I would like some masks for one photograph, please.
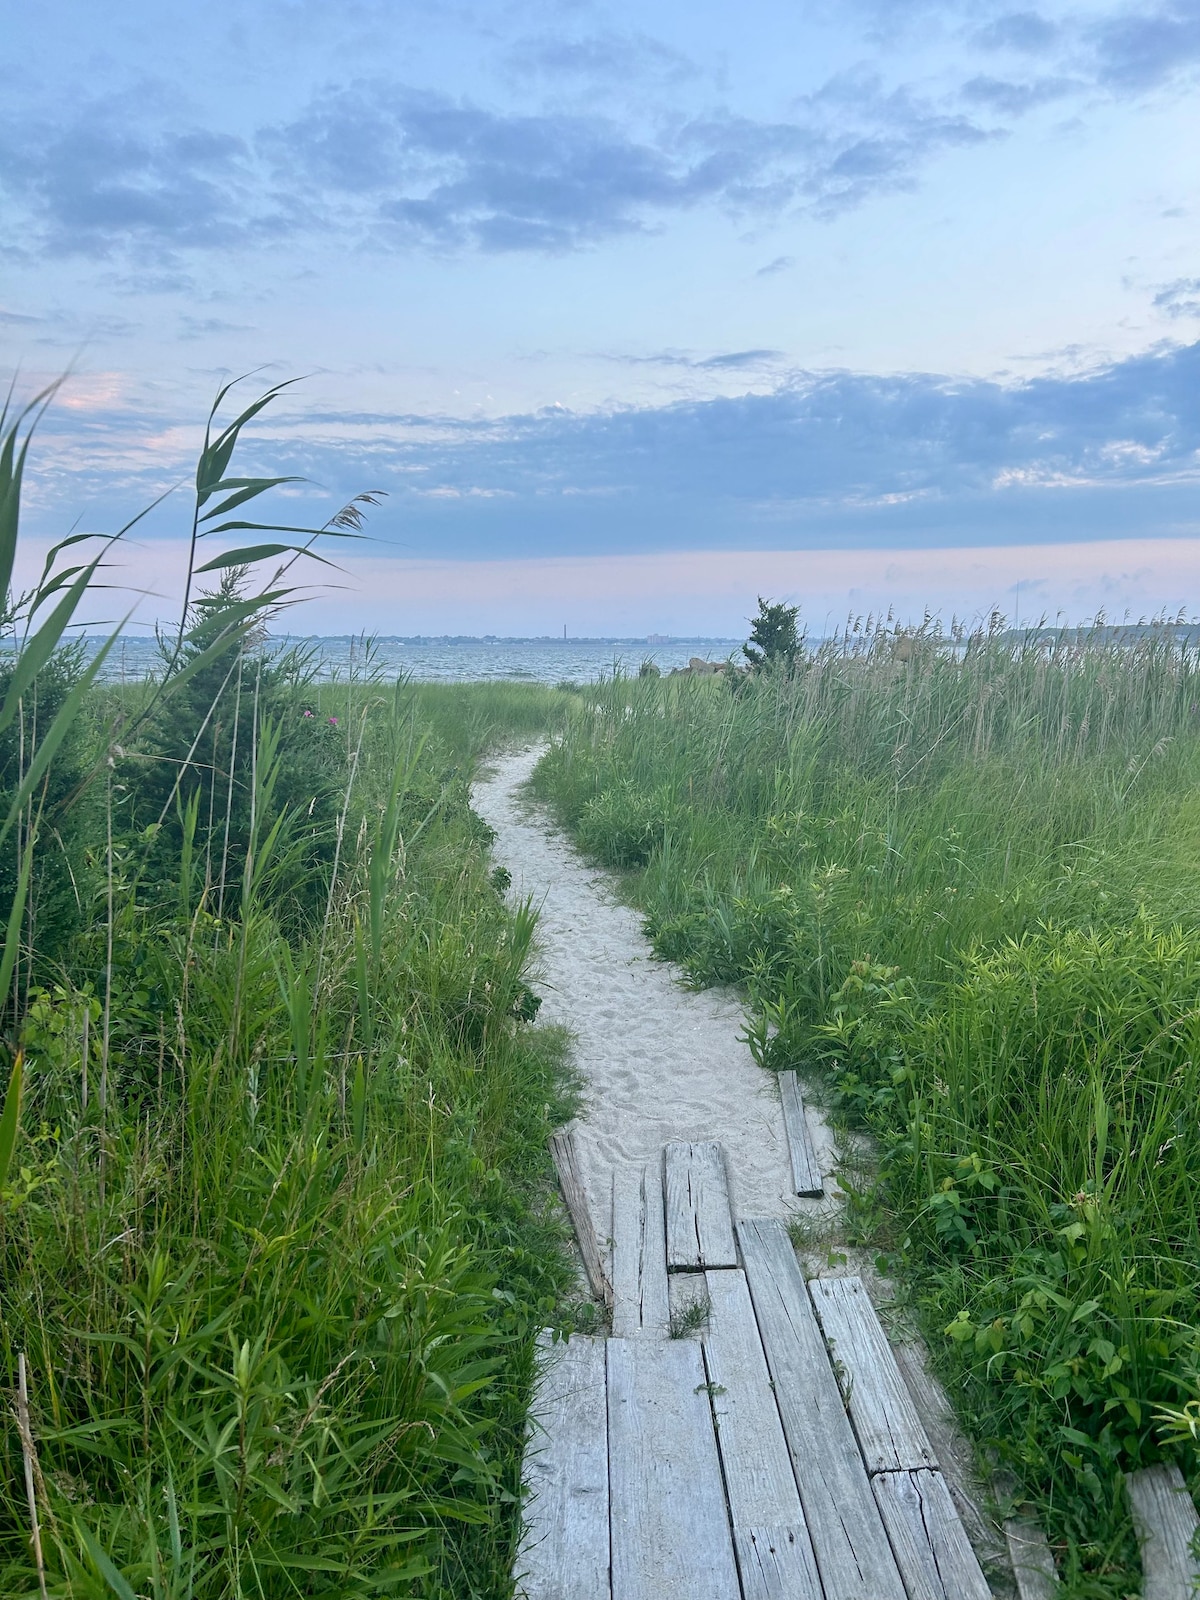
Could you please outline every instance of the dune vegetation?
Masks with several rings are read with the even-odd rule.
[[[1121,1473],[1166,1454],[1195,1482],[1200,1411],[1200,1231],[1198,1227],[1200,1063],[1200,662],[1168,634],[1014,639],[997,623],[970,636],[868,628],[744,675],[617,678],[587,693],[589,714],[572,720],[543,761],[535,781],[594,858],[624,870],[657,948],[700,984],[737,983],[747,996],[749,1041],[764,1066],[800,1068],[846,1124],[873,1135],[875,1170],[846,1169],[852,1241],[875,1248],[919,1322],[984,1463],[1016,1501],[1033,1502],[1056,1544],[1067,1596],[1127,1596],[1138,1568]]]
[[[0,1594],[186,1600],[333,1595],[507,1596],[535,1330],[568,1314],[573,1282],[546,1149],[547,1131],[571,1111],[561,1036],[531,1025],[538,1005],[525,980],[534,915],[507,907],[488,858],[489,831],[469,809],[467,779],[485,738],[558,716],[564,695],[489,691],[471,701],[361,676],[319,685],[301,654],[272,654],[264,626],[290,598],[287,569],[322,534],[354,531],[364,507],[344,508],[319,530],[249,521],[276,481],[240,476],[233,457],[253,406],[226,427],[212,424],[198,468],[190,598],[153,681],[118,689],[98,681],[99,659],[64,641],[102,561],[68,540],[27,595],[11,591],[29,416],[7,419],[0,454],[0,576],[9,595],[0,668],[0,875],[5,923],[0,1139],[0,1379],[13,1402],[0,1409]],[[204,529],[253,541],[206,562]]]

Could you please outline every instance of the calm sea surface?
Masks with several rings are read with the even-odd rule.
[[[339,637],[277,639],[277,645],[298,645],[310,651],[319,676],[326,680],[368,670],[390,678],[403,674],[418,680],[464,681],[517,680],[545,683],[595,681],[619,665],[626,673],[636,673],[643,661],[651,660],[663,671],[686,665],[693,656],[721,661],[740,648],[740,640],[712,638],[674,639],[652,642],[642,639],[374,639]],[[155,640],[132,637],[117,642],[100,675],[109,682],[139,679],[160,668],[162,658]]]

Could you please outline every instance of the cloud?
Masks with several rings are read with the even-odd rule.
[[[517,40],[505,59],[511,73],[523,79],[582,80],[591,83],[624,85],[632,80],[650,79],[677,84],[697,77],[698,68],[686,55],[647,35],[606,32],[575,38],[550,33]]]
[[[788,269],[795,264],[795,257],[788,255],[782,255],[777,257],[757,270],[755,276],[760,278],[775,275]]]
[[[1058,41],[1061,31],[1056,23],[1034,11],[1008,12],[974,31],[971,37],[974,44],[980,48],[991,51],[1010,51],[1028,54],[1042,54]]]
[[[784,352],[775,349],[758,348],[747,350],[719,353],[701,359],[675,350],[642,355],[606,355],[604,359],[627,365],[648,365],[683,368],[696,371],[715,370],[743,370],[776,363],[783,358]]]
[[[47,254],[123,255],[170,279],[182,252],[229,250],[294,238],[335,236],[385,250],[565,252],[656,227],[669,215],[713,205],[738,218],[808,211],[827,218],[881,193],[913,188],[921,168],[941,151],[988,138],[967,116],[938,107],[865,74],[843,75],[797,103],[796,116],[770,121],[718,110],[701,115],[643,117],[641,132],[628,121],[579,112],[500,110],[451,96],[373,79],[327,89],[289,120],[264,127],[250,139],[174,124],[165,96],[95,101],[59,124],[14,122],[0,129],[0,183],[10,199],[10,233],[36,237]]]
[[[1136,6],[1096,23],[1090,31],[1096,50],[1098,79],[1103,85],[1118,90],[1137,92],[1155,88],[1200,62],[1200,0],[1180,0],[1156,9]]]
[[[494,420],[384,412],[344,415],[301,411],[268,419],[251,444],[250,468],[303,474],[339,503],[363,487],[383,487],[391,498],[371,526],[407,554],[500,555],[888,542],[951,545],[1200,532],[1199,343],[1133,357],[1093,370],[1005,383],[924,373],[878,376],[842,371],[796,372],[765,392],[581,414],[559,407]],[[180,428],[120,408],[120,402],[88,409],[85,426],[60,413],[44,433],[37,473],[39,515],[55,514],[50,532],[70,522],[88,502],[116,522],[188,469]]]
[[[1153,305],[1171,318],[1200,317],[1200,278],[1184,278],[1165,285],[1154,296]]]
[[[201,128],[148,126],[141,96],[101,99],[82,107],[72,119],[55,125],[46,120],[15,120],[0,129],[0,171],[10,196],[25,204],[40,226],[42,248],[50,254],[106,255],[119,245],[152,243],[157,249],[226,247],[241,240],[249,227],[261,232],[269,225],[266,215],[249,218],[240,200],[247,178],[245,145],[233,136]]]
[[[213,317],[200,318],[183,313],[179,320],[181,338],[192,340],[251,332],[255,331],[253,324],[237,323]]]
[[[1063,98],[1079,90],[1081,86],[1078,80],[1066,77],[1049,75],[1021,82],[980,75],[966,81],[961,92],[968,101],[981,105],[1010,118],[1017,118],[1040,106]]]

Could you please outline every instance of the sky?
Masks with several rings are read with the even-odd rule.
[[[37,8],[2,0],[12,61],[0,122],[0,362],[22,393],[69,373],[34,445],[25,511],[26,568],[66,531],[107,532],[180,483],[115,556],[109,581],[133,595],[142,626],[172,612],[190,509],[186,485],[216,389],[245,374],[233,397],[296,378],[247,436],[243,468],[305,478],[284,492],[284,520],[318,521],[359,490],[385,491],[362,543],[338,552],[340,573],[313,568],[303,627],[329,632],[741,633],[759,592],[798,603],[811,624],[853,612],[1117,616],[1200,610],[1200,0],[1022,8],[980,0],[494,0],[190,0],[42,0]]]

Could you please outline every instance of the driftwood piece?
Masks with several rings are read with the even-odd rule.
[[[562,1194],[573,1223],[587,1277],[593,1295],[611,1311],[613,1301],[612,1286],[605,1272],[598,1239],[579,1172],[573,1129],[567,1128],[552,1133],[549,1143]]]

